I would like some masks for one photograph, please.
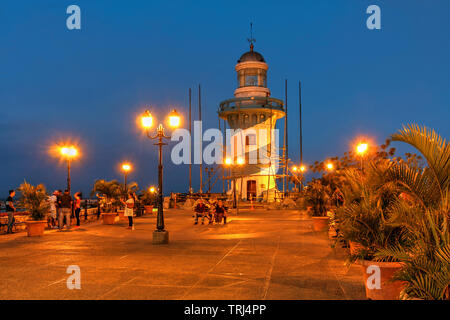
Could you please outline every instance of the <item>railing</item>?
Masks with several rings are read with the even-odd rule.
[[[218,112],[230,111],[236,109],[255,108],[255,107],[271,109],[272,110],[277,110],[284,111],[284,104],[282,100],[277,99],[269,97],[242,97],[240,98],[234,98],[226,100],[220,103]]]

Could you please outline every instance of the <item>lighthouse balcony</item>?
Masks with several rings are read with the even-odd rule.
[[[260,109],[271,112],[270,110],[276,111],[280,111],[284,112],[284,105],[282,100],[277,99],[269,97],[242,97],[240,98],[234,98],[226,100],[220,103],[219,111],[218,109],[219,114],[231,112],[241,111],[243,112],[247,110]]]

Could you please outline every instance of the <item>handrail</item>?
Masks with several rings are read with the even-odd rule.
[[[267,108],[284,111],[284,104],[282,100],[274,98],[268,97],[241,97],[239,98],[233,98],[222,101],[220,104],[218,112],[222,112],[229,108],[229,109],[240,108],[242,109],[247,108],[255,108],[253,107]]]

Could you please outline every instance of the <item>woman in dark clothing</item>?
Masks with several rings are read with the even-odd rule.
[[[81,206],[82,194],[81,192],[77,192],[74,196],[75,197],[74,206],[75,211],[75,215],[77,222],[77,226],[80,226],[80,218]]]

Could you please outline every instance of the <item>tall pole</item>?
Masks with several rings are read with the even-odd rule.
[[[300,141],[300,145],[299,143],[300,149],[300,165],[303,166],[303,160],[302,135],[302,105],[301,86],[301,81],[299,81],[299,123],[300,137],[299,135]],[[300,189],[301,192],[303,188],[303,171],[301,174]]]
[[[223,164],[222,166],[222,194],[225,194],[225,186],[224,173],[224,169],[225,171]],[[222,158],[223,160],[225,156],[226,157],[225,151],[226,139],[223,143],[222,148]],[[223,132],[222,131],[221,126],[221,120],[219,116],[219,131]],[[224,128],[225,126],[225,119],[224,121]],[[223,136],[225,136],[224,134]]]
[[[285,158],[284,156],[285,164],[285,169],[284,180],[285,186],[282,188],[288,192],[289,190],[289,185],[287,176],[288,172],[288,121],[288,107],[287,86],[287,79],[285,79],[285,113],[286,111],[285,120],[285,136],[284,134],[285,140],[284,142],[285,146]]]
[[[192,155],[191,157],[192,148],[191,141],[192,143],[191,124],[191,88],[189,88],[189,132],[190,136],[189,145],[189,194],[191,194],[192,190]]]
[[[200,123],[202,121],[201,112],[201,87],[199,83],[198,90],[198,94],[199,112],[199,119]],[[200,161],[200,193],[203,193],[203,189],[202,172],[203,167],[202,164],[202,158]]]
[[[67,188],[70,195],[71,193],[71,162],[69,158],[67,161],[68,176],[67,174]]]
[[[127,172],[124,172],[124,180],[125,194],[129,193],[127,191]]]
[[[158,184],[159,188],[158,193],[158,202],[157,223],[157,230],[160,231],[164,231],[164,227],[163,206],[163,176],[162,151],[162,147],[164,144],[162,140],[163,136],[163,132],[158,132],[159,134],[159,139],[158,143],[156,143],[159,147],[159,155],[158,176]]]
[[[233,178],[233,208],[236,208],[237,206],[236,188],[236,181],[235,170],[232,170]],[[230,170],[231,172],[231,169]]]

